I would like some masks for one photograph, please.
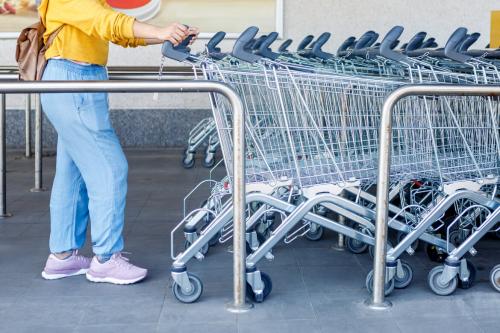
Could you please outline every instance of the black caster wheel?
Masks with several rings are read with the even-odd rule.
[[[312,229],[308,231],[305,235],[306,238],[311,241],[318,241],[322,238],[324,231],[322,226],[316,225],[315,230]]]
[[[476,279],[477,272],[477,268],[475,266],[470,260],[466,259],[467,264],[467,268],[469,271],[469,277],[467,281],[462,281],[459,276],[458,281],[458,287],[462,289],[467,289],[471,288],[474,284]]]
[[[264,285],[263,293],[258,295],[255,294],[250,284],[247,283],[246,290],[247,297],[253,301],[257,303],[262,303],[268,296],[271,293],[272,289],[272,281],[270,277],[270,276],[265,273],[261,272],[261,278]]]
[[[452,244],[456,247],[457,247],[464,242],[464,237],[460,230],[457,229],[450,232],[449,236],[449,240],[451,244]]]
[[[394,280],[394,287],[397,289],[401,289],[405,288],[411,284],[413,277],[413,271],[411,267],[407,262],[401,261],[401,263],[403,271],[403,276],[398,276],[398,274],[395,275]]]
[[[182,162],[182,166],[186,169],[190,169],[194,167],[195,163],[195,154],[194,152],[190,152],[187,150],[185,150],[183,156]]]
[[[430,288],[434,293],[438,295],[443,296],[451,295],[457,289],[458,283],[458,278],[455,276],[452,280],[445,284],[441,283],[440,280],[444,270],[444,265],[435,267],[429,272],[427,281]]]
[[[490,282],[493,288],[498,292],[500,292],[500,265],[497,265],[491,270],[490,275]]]
[[[368,274],[366,278],[365,284],[368,291],[371,295],[373,292],[373,287],[374,273],[372,269]],[[393,278],[390,282],[386,282],[385,285],[385,296],[386,296],[390,295],[393,291],[395,286],[395,282]]]
[[[445,252],[434,245],[428,244],[426,247],[426,252],[429,259],[434,262],[439,263],[444,263],[445,259],[446,259],[447,255]]]
[[[172,286],[172,290],[174,297],[178,300],[183,303],[192,303],[197,301],[201,297],[203,290],[203,285],[199,277],[193,274],[188,273],[189,280],[192,286],[191,290],[187,292],[182,289],[180,285],[179,285],[174,281]]]

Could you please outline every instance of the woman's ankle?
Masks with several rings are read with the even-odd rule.
[[[62,252],[54,253],[53,254],[57,259],[62,260],[69,258],[73,253],[73,252],[71,249],[70,251],[66,251]]]
[[[101,255],[96,255],[98,262],[102,264],[110,260],[113,255],[114,254],[103,254]]]

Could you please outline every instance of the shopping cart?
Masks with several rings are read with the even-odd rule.
[[[290,242],[316,223],[369,245],[373,245],[373,236],[315,214],[313,208],[321,205],[345,216],[368,228],[372,228],[373,210],[338,196],[347,188],[361,189],[372,185],[376,174],[379,107],[387,94],[406,82],[384,78],[353,77],[348,75],[313,73],[296,70],[279,63],[235,66],[229,62],[225,67],[209,62],[204,68],[209,78],[231,84],[244,100],[247,110],[247,182],[249,191],[248,202],[261,202],[266,211],[278,210],[283,217],[281,223],[247,260],[247,279],[254,299],[261,302],[270,291],[270,278],[256,269],[256,263],[268,253],[280,239]],[[495,138],[495,110],[490,108],[491,117],[469,118],[464,113],[470,105],[470,100],[457,99],[415,98],[403,105],[396,121],[392,181],[396,183],[425,179],[453,188],[456,182],[496,184],[498,171],[498,132]],[[203,246],[203,239],[213,238],[231,219],[229,206],[223,210],[188,249],[175,257],[172,271],[175,296],[183,302],[195,301],[202,294],[192,293],[193,285],[202,285],[200,280],[187,273],[185,265]],[[399,220],[407,208],[401,208],[388,225],[409,235],[395,249],[408,249],[417,238],[435,244],[452,252],[456,248],[447,240],[443,240],[426,231],[442,216],[435,213],[444,201],[454,203],[459,195],[450,194],[435,206],[422,207],[422,221],[409,225]],[[231,112],[226,103],[216,97],[214,113],[224,158],[229,166],[231,162]],[[396,285],[403,287],[411,282],[411,268],[399,260],[400,254],[393,258],[394,266],[389,267],[387,293]],[[488,218],[481,224],[492,228],[491,223],[496,221],[491,209],[495,200],[471,191],[462,191],[459,198],[477,202],[476,208],[489,206]],[[241,60],[254,64],[259,57],[246,51],[244,47],[256,33],[254,29],[244,33],[236,43],[233,54]],[[247,222],[247,229],[252,228],[252,222],[261,217],[253,214]],[[475,103],[482,115],[489,103]],[[291,198],[305,198],[305,202],[295,205]],[[482,134],[485,140],[478,140],[478,134]],[[288,195],[289,200],[283,200],[284,193]],[[370,288],[370,274],[366,285]],[[301,226],[292,232],[296,225]]]
[[[182,164],[184,168],[189,169],[194,167],[195,163],[195,156],[198,149],[204,145],[205,145],[204,154],[202,161],[202,165],[206,168],[212,168],[216,163],[216,154],[219,147],[218,137],[216,134],[216,127],[213,117],[207,117],[198,122],[189,132],[187,146],[182,155]],[[222,58],[225,56],[217,46],[225,37],[225,32],[217,32],[207,44],[205,51],[199,56],[206,56],[208,55],[215,58]],[[186,51],[189,39],[186,39],[180,47]],[[194,75],[197,76],[196,69],[194,70]]]
[[[391,73],[407,77],[410,82],[441,82],[464,83],[498,83],[498,72],[496,66],[479,59],[475,59],[469,56],[463,61],[464,55],[458,54],[458,50],[465,52],[477,39],[477,34],[467,35],[464,28],[459,29],[452,35],[444,50],[418,50],[417,47],[422,44],[426,35],[422,32],[415,35],[405,47],[405,53],[411,53],[420,59],[413,59],[392,51],[402,31],[401,27],[395,27],[384,39],[385,49],[381,51],[381,47],[373,49],[355,49],[350,53],[343,56],[356,56],[364,61],[368,58],[380,67],[392,66],[392,71],[383,70],[384,74]],[[360,251],[365,248],[359,242],[355,248],[347,242],[348,248],[355,252]],[[422,194],[429,191],[429,186],[420,187],[414,192]],[[484,58],[487,53],[482,52],[480,57]],[[395,60],[395,64],[387,61],[387,59]],[[448,56],[452,61],[443,58]],[[433,258],[439,254],[431,254]],[[457,235],[456,229],[452,234]],[[452,65],[452,69],[445,67]],[[429,249],[436,249],[432,245]],[[420,201],[417,207],[422,206]],[[459,62],[453,62],[453,58]],[[455,235],[450,238],[457,238]],[[458,68],[462,72],[457,72]],[[387,37],[391,38],[388,42]],[[330,54],[329,58],[334,57]],[[322,51],[314,50],[320,53]]]

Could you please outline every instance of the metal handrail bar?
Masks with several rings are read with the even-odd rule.
[[[5,94],[13,94],[90,92],[138,93],[143,92],[182,93],[218,93],[226,97],[232,106],[233,112],[233,192],[233,221],[234,226],[233,249],[233,300],[227,309],[234,312],[242,312],[250,308],[251,304],[246,304],[245,293],[246,289],[245,266],[246,255],[245,240],[245,146],[244,135],[245,129],[243,104],[237,93],[229,86],[223,83],[210,81],[174,80],[166,81],[82,81],[0,82],[0,207],[1,213],[6,213],[6,167]]]
[[[395,106],[401,99],[411,96],[477,96],[500,97],[500,86],[475,86],[441,85],[437,84],[435,85],[411,85],[400,88],[391,93],[385,100],[382,110],[379,138],[378,174],[376,206],[376,224],[374,262],[373,266],[374,272],[373,293],[371,298],[366,301],[367,305],[375,309],[384,309],[390,307],[391,303],[385,300],[386,250],[388,227],[387,223],[389,212],[389,184],[392,138],[392,127],[393,123],[392,114]]]
[[[122,75],[139,75],[158,74],[160,67],[158,66],[108,66],[107,69],[109,74]],[[191,76],[193,73],[193,68],[189,66],[165,66],[163,69],[163,75],[169,76]],[[15,75],[17,79],[18,71],[18,66],[0,66],[0,75]]]

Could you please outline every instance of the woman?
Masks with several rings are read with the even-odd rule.
[[[110,123],[107,93],[76,93],[71,94],[42,94],[41,99],[43,110],[55,128],[58,134],[56,172],[51,195],[50,207],[51,217],[50,251],[42,276],[46,279],[56,279],[83,274],[91,281],[118,284],[131,284],[146,278],[147,270],[133,265],[120,252],[124,247],[122,235],[127,187],[127,162],[117,137]],[[139,22],[129,16],[115,11],[102,0],[43,0],[39,7],[39,13],[47,30],[44,36],[46,42],[50,35],[62,27],[45,55],[48,60],[42,80],[107,80],[107,72],[105,66],[107,62],[109,42],[128,47],[161,43],[168,40],[176,45],[190,35],[198,35],[197,29],[175,23],[165,27],[159,27]],[[84,246],[89,217],[92,223],[91,234],[93,251],[95,255],[93,259],[82,256],[77,251]]]

